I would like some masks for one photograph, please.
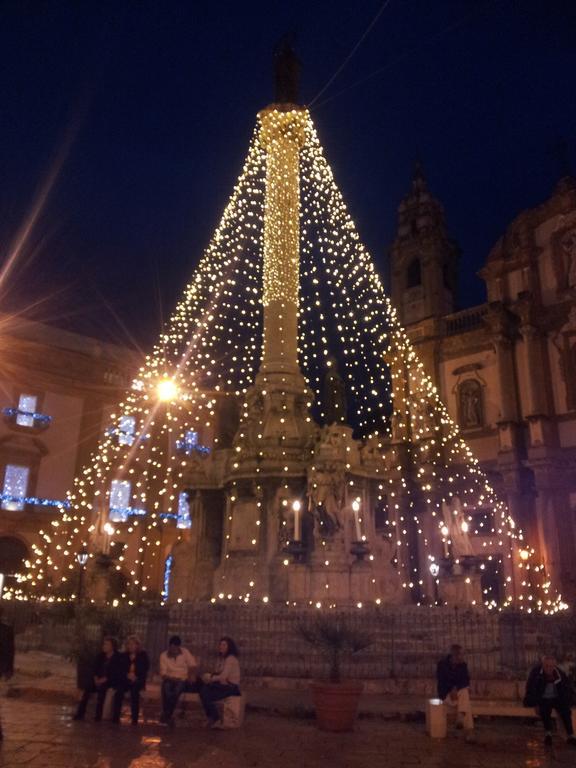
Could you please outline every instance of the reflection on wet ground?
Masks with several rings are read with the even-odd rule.
[[[327,734],[319,732],[312,721],[249,714],[241,731],[204,731],[199,714],[178,722],[174,731],[154,723],[134,727],[127,723],[116,726],[110,723],[71,722],[69,707],[4,698],[1,702],[5,739],[0,749],[0,767],[5,768],[157,768],[300,768],[359,768],[388,765],[397,768],[544,768],[548,766],[576,766],[576,750],[569,748],[558,735],[553,748],[546,750],[542,743],[542,730],[519,721],[481,722],[475,736],[475,744],[465,743],[462,733],[454,733],[442,742],[432,741],[425,735],[423,724],[373,720],[362,720],[353,734]]]

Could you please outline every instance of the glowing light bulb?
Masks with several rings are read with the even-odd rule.
[[[157,385],[157,396],[160,401],[165,402],[174,400],[178,394],[178,387],[172,379],[164,378]]]

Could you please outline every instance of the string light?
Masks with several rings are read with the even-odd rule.
[[[301,369],[305,380],[295,396],[302,397],[310,414],[306,428],[312,441],[308,463],[312,466],[316,425],[327,419],[323,383],[334,358],[346,384],[348,412],[360,457],[346,462],[344,481],[360,531],[360,507],[364,531],[373,530],[372,501],[387,507],[386,538],[395,547],[391,562],[403,587],[418,596],[418,601],[436,602],[438,596],[427,594],[426,572],[438,577],[437,558],[463,555],[463,541],[471,534],[481,536],[482,547],[504,583],[503,600],[486,587],[483,601],[490,608],[514,607],[550,613],[564,607],[504,503],[500,501],[448,413],[400,323],[346,207],[307,111],[271,109],[261,112],[244,167],[218,227],[164,334],[141,368],[94,457],[77,478],[60,515],[35,548],[26,579],[28,589],[47,598],[73,577],[74,553],[84,546],[92,559],[115,539],[123,544],[122,562],[128,581],[125,599],[160,588],[152,564],[160,557],[164,530],[176,522],[191,461],[208,461],[222,448],[231,449],[229,506],[225,518],[224,544],[227,553],[238,494],[233,474],[252,466],[256,498],[263,497],[258,468],[267,446],[262,417],[255,421],[251,390],[260,366],[259,395],[267,397],[266,386],[274,387],[270,371]],[[237,600],[247,604],[253,595],[266,604],[270,599],[253,577],[244,585],[224,576],[211,602]],[[131,508],[143,513],[111,525],[108,521],[112,480],[129,483]],[[294,493],[290,472],[292,456],[283,439],[278,447],[283,474],[280,530],[290,526],[286,509]],[[215,428],[217,416],[238,403],[241,423],[232,444],[222,445]],[[261,521],[258,516],[248,537],[255,554],[260,543]],[[134,418],[133,440],[121,440],[121,419]],[[369,561],[376,574],[385,565],[371,552]],[[330,559],[326,558],[326,592],[331,590]],[[336,602],[310,600],[316,606],[336,606]],[[300,508],[291,507],[299,525]],[[264,318],[268,333],[262,345]],[[292,396],[287,385],[282,397]],[[361,475],[353,474],[360,461]]]

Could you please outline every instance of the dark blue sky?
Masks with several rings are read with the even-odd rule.
[[[271,51],[285,31],[294,31],[303,67],[302,102],[310,102],[342,63],[383,4],[382,0],[268,2],[194,2],[190,0],[4,0],[0,7],[0,241],[3,258],[58,150],[69,146],[61,171],[17,266],[2,288],[3,309],[20,309],[42,296],[52,296],[34,315],[121,342],[129,341],[116,316],[137,339],[151,342],[188,279],[221,214],[243,162],[258,109],[272,100]],[[313,107],[313,115],[328,158],[364,240],[384,272],[386,250],[394,234],[396,207],[408,188],[415,156],[422,157],[431,188],[445,205],[449,229],[462,246],[461,305],[483,300],[482,285],[474,276],[496,239],[518,212],[547,198],[561,172],[559,138],[565,138],[572,162],[576,153],[576,2],[566,0],[391,0],[365,41],[339,77]]]

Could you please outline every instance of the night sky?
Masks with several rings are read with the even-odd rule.
[[[1,285],[2,311],[14,311],[124,344],[151,344],[169,314],[215,228],[245,158],[257,111],[272,100],[271,57],[275,43],[287,32],[293,32],[302,66],[302,103],[311,103],[344,61],[384,4],[380,18],[342,72],[311,108],[329,161],[361,234],[382,272],[386,272],[386,252],[394,234],[397,204],[408,189],[415,158],[422,158],[432,192],[444,203],[450,232],[463,248],[460,303],[463,307],[484,300],[483,285],[475,275],[498,237],[517,213],[546,199],[568,163],[576,158],[576,3],[571,0],[394,0],[254,2],[198,2],[178,0],[3,1],[0,5],[0,244],[4,260],[52,167],[60,170],[13,269]]]

